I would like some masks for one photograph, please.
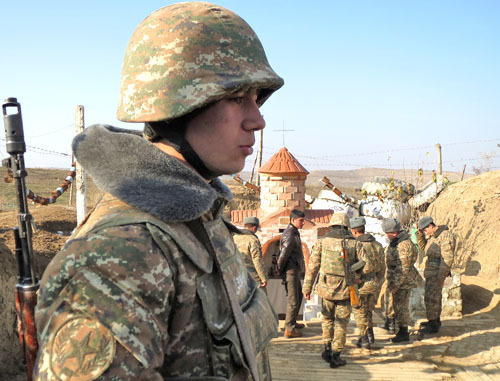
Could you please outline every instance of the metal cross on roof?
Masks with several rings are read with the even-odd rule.
[[[295,130],[293,130],[285,129],[284,125],[284,121],[283,120],[283,125],[281,130],[272,130],[274,131],[278,131],[283,133],[283,147],[285,147],[285,132],[290,132]]]

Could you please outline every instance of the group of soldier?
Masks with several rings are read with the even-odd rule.
[[[104,195],[47,267],[40,282],[35,318],[39,348],[32,376],[34,380],[76,379],[137,380],[268,380],[272,378],[267,346],[278,333],[278,320],[265,291],[267,279],[258,258],[252,223],[241,236],[242,253],[250,252],[246,265],[256,264],[251,277],[231,236],[238,230],[223,218],[224,207],[233,196],[219,177],[240,172],[253,151],[255,133],[266,127],[260,108],[285,82],[271,67],[257,34],[240,16],[221,6],[204,2],[184,2],[163,7],[146,17],[133,32],[124,57],[117,118],[126,123],[145,123],[142,132],[100,124],[91,126],[75,137],[71,147],[76,158]],[[370,312],[383,269],[381,251],[369,235],[364,234],[362,219],[353,220],[350,226],[345,218],[334,214],[332,233],[318,241],[311,257],[303,287],[300,278],[304,268],[299,231],[305,221],[304,211],[295,211],[283,236],[277,266],[288,291],[285,337],[298,337],[303,326],[296,321],[303,295],[309,299],[317,273],[316,292],[323,297],[323,335],[325,342],[324,358],[334,367],[345,364],[340,355],[345,343],[345,329],[351,310],[347,278],[360,287],[360,303],[354,309],[360,329],[360,346],[374,341]],[[416,273],[413,268],[416,252],[399,222],[391,220],[383,224],[391,244],[386,254],[388,291],[393,300],[393,316],[400,328],[394,340],[408,339],[408,298]],[[436,303],[445,272],[442,268],[442,245],[449,230],[424,223],[420,227],[426,232],[429,262],[428,304]],[[430,333],[439,330],[439,308],[428,308]],[[354,266],[361,267],[351,276]]]
[[[345,365],[346,361],[340,357],[346,342],[346,332],[351,313],[353,313],[359,335],[355,343],[359,348],[370,349],[375,340],[373,325],[373,312],[378,300],[384,300],[385,330],[396,335],[390,339],[394,343],[410,341],[408,328],[411,323],[410,312],[410,291],[420,283],[421,277],[415,266],[418,256],[417,246],[411,241],[409,234],[396,219],[383,220],[382,228],[390,242],[386,249],[370,234],[365,231],[365,217],[353,217],[349,221],[345,213],[334,213],[331,219],[329,232],[315,243],[309,261],[302,288],[302,295],[309,301],[315,284],[315,293],[321,298],[322,336],[324,347],[321,357],[333,368]],[[439,332],[440,324],[442,290],[445,278],[450,274],[456,245],[456,238],[446,225],[437,226],[431,217],[425,216],[418,221],[416,235],[418,247],[426,253],[425,278],[425,302],[427,321],[420,324],[420,333],[433,334]],[[299,274],[301,267],[301,247],[299,230],[304,224],[304,213],[295,209],[290,216],[290,223],[281,238],[278,265],[287,294],[287,306],[284,335],[288,339],[302,336],[300,329],[305,327],[296,321],[302,299],[298,290],[300,286]],[[237,246],[255,280],[264,288],[267,283],[267,276],[263,265],[261,247],[256,233],[259,227],[259,221],[255,216],[244,219],[245,231],[234,236]]]

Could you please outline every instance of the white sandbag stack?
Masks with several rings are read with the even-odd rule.
[[[348,218],[359,217],[359,212],[357,208],[349,204],[344,200],[333,192],[332,190],[327,189],[325,190],[321,190],[317,198],[313,202],[311,206],[312,209],[331,209],[335,213],[345,213]]]
[[[379,218],[384,219],[391,218],[395,218],[403,224],[409,223],[411,216],[411,209],[409,205],[400,201],[392,199],[386,199],[380,200],[375,196],[367,196],[365,200],[361,201],[360,210],[360,214],[364,216]]]
[[[422,190],[408,200],[408,204],[413,208],[417,208],[426,203],[430,203],[436,199],[439,194],[445,187],[449,182],[447,178],[441,175],[436,175],[436,181],[431,181],[423,186]]]
[[[366,232],[374,236],[374,237],[385,249],[389,244],[389,240],[383,231],[382,226],[383,219],[372,217],[364,216],[366,221],[365,228],[365,232]]]
[[[362,192],[366,195],[366,199],[361,201],[360,210],[360,214],[369,217],[373,217],[381,219],[394,218],[398,219],[403,224],[409,223],[411,216],[411,209],[407,202],[408,198],[414,193],[415,189],[413,185],[401,180],[382,177],[375,177],[372,181],[363,183]]]

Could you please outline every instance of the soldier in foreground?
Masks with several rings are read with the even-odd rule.
[[[391,242],[386,249],[387,283],[387,290],[393,295],[393,305],[396,323],[399,327],[397,334],[390,340],[395,343],[402,342],[410,340],[409,336],[408,327],[410,323],[409,303],[412,288],[416,287],[420,278],[417,270],[414,266],[418,256],[418,252],[416,246],[411,242],[409,234],[402,227],[398,220],[394,219],[388,219],[383,221],[382,228]]]
[[[373,327],[372,313],[375,308],[376,299],[380,291],[380,288],[384,280],[385,270],[385,260],[383,246],[370,234],[365,232],[365,224],[366,222],[364,217],[357,217],[349,219],[351,233],[356,240],[356,251],[359,260],[365,263],[363,267],[360,271],[361,277],[361,283],[358,290],[360,302],[358,307],[354,307],[353,311],[360,337],[356,343],[357,347],[370,349],[370,345],[375,342]]]
[[[351,306],[347,278],[352,274],[348,274],[350,270],[343,258],[343,250],[347,253],[349,263],[357,263],[356,248],[356,242],[350,234],[348,228],[348,221],[345,213],[335,213],[332,217],[330,222],[332,229],[325,237],[318,240],[313,248],[303,286],[303,293],[306,300],[310,299],[313,284],[319,271],[315,291],[322,299],[322,338],[324,345],[324,350],[321,357],[329,363],[331,368],[335,368],[345,365],[346,361],[340,357],[345,345],[347,328],[351,312]]]
[[[295,209],[290,212],[290,223],[282,234],[280,241],[280,251],[278,259],[278,270],[283,279],[287,298],[287,305],[285,321],[285,328],[284,337],[289,338],[301,337],[302,335],[298,329],[304,328],[304,325],[296,322],[302,301],[301,282],[301,275],[305,266],[303,257],[302,244],[299,230],[303,227],[305,220],[305,212]]]
[[[442,290],[445,279],[450,273],[454,260],[457,242],[456,237],[449,229],[446,225],[436,226],[431,216],[425,216],[419,220],[418,224],[417,241],[420,249],[424,251],[427,257],[424,271],[425,285],[425,292],[424,299],[427,317],[428,321],[421,324],[421,332],[433,334],[439,331],[441,324],[440,318],[442,306]]]
[[[116,380],[211,379],[271,380],[266,344],[277,334],[277,319],[265,294],[245,269],[230,232],[233,227],[222,220],[223,205],[233,196],[217,176],[239,172],[254,143],[254,133],[266,125],[258,109],[284,82],[270,67],[259,39],[247,23],[231,11],[208,3],[189,2],[167,6],[151,14],[136,29],[129,43],[124,59],[118,118],[126,122],[145,122],[144,134],[105,125],[94,125],[73,139],[73,149],[76,157],[105,195],[84,223],[50,264],[43,276],[36,318],[40,342],[40,349],[35,371],[35,380],[69,379],[92,380],[99,378]]]
[[[258,284],[262,287],[266,287],[267,283],[267,277],[265,273],[262,255],[262,248],[259,239],[256,234],[260,223],[258,217],[246,217],[243,222],[245,228],[241,230],[241,234],[236,233],[233,237],[247,269]]]

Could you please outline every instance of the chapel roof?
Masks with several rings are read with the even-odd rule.
[[[258,173],[278,174],[282,175],[289,174],[307,174],[309,173],[299,162],[287,149],[286,147],[283,147],[268,160],[263,166],[259,168]]]

